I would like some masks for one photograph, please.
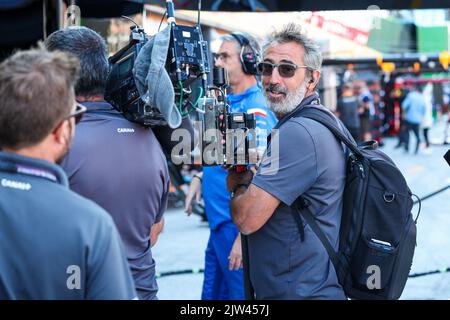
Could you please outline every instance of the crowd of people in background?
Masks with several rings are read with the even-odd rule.
[[[388,136],[398,136],[398,142],[395,148],[403,148],[407,154],[410,150],[410,132],[415,136],[414,154],[420,153],[427,154],[431,153],[430,131],[439,117],[444,118],[445,126],[443,140],[435,143],[449,144],[448,137],[448,130],[450,119],[448,115],[448,99],[445,92],[441,90],[435,90],[436,85],[431,82],[419,83],[403,83],[401,87],[388,92],[384,91],[380,81],[376,80],[345,82],[341,88],[341,93],[338,99],[335,113],[342,121],[350,131],[354,139],[360,143],[365,141],[376,140],[381,148],[384,144],[383,137]],[[397,107],[397,116],[393,111]],[[396,117],[399,121],[396,126],[395,122]],[[390,103],[390,110],[385,106]]]

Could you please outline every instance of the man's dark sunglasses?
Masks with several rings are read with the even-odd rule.
[[[287,63],[273,64],[269,62],[260,62],[257,67],[258,69],[259,74],[263,76],[271,76],[275,68],[278,67],[278,71],[281,77],[286,78],[288,78],[293,77],[298,67],[299,68],[305,68],[310,69],[310,68],[304,65],[298,65],[290,63]]]
[[[78,124],[81,120],[83,116],[87,109],[86,107],[77,102],[75,103],[76,107],[75,111],[68,116],[67,115],[66,119],[71,119],[69,118],[74,117],[75,121],[75,124]]]

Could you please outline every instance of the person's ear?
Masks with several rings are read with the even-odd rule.
[[[320,78],[320,71],[316,70],[311,72],[311,78],[308,82],[308,87],[307,85],[308,93],[309,93],[313,92],[317,86]]]
[[[61,123],[53,130],[54,140],[59,144],[65,144],[67,141],[67,133],[70,119],[68,120],[61,121]]]

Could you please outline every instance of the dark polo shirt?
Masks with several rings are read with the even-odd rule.
[[[140,299],[155,299],[158,288],[155,277],[155,262],[152,257],[150,242],[150,231],[153,224],[159,222],[166,208],[169,184],[167,164],[160,145],[152,131],[134,123],[128,121],[109,104],[105,102],[84,103],[88,110],[78,126],[72,146],[62,165],[68,176],[71,189],[87,198],[91,199],[105,209],[112,217],[120,233],[135,282],[137,292]]]
[[[336,250],[337,248],[343,201],[343,193],[345,182],[345,166],[346,160],[343,147],[326,127],[313,120],[295,116],[282,124],[278,129],[277,137],[273,136],[257,173],[252,182],[281,201],[272,216],[259,230],[248,236],[250,275],[257,299],[345,299],[344,291],[338,282],[334,268],[324,247],[309,225],[304,223],[305,240],[301,243],[299,232],[290,210],[295,210],[294,204],[296,199],[302,196],[310,202],[310,208],[318,224]],[[308,105],[314,97],[307,97],[301,105]],[[345,130],[347,137],[351,135]]]

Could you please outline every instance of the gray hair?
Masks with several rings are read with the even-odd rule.
[[[246,53],[252,51],[251,49],[253,49],[254,53],[258,55],[259,56],[261,56],[261,48],[256,38],[251,35],[247,33],[242,33],[243,36],[248,40],[250,48],[246,48],[244,49],[244,53]],[[226,35],[219,37],[222,42],[228,41],[226,42],[232,42],[236,43],[241,49],[241,45],[239,42],[235,37],[230,34],[226,34]]]
[[[322,56],[319,45],[314,41],[308,37],[303,33],[300,25],[293,23],[289,23],[280,30],[275,31],[270,34],[266,39],[263,45],[263,50],[262,48],[263,55],[271,47],[278,44],[282,44],[291,42],[295,42],[303,47],[305,52],[304,55],[304,64],[314,71],[320,71],[322,64]]]
[[[98,33],[91,29],[84,27],[69,27],[52,33],[46,40],[45,45],[49,51],[57,50],[70,53],[74,55],[80,60],[81,68],[80,77],[75,87],[76,96],[87,97],[92,97],[98,95],[103,95],[109,70],[109,66],[107,54],[107,48],[105,40]]]

